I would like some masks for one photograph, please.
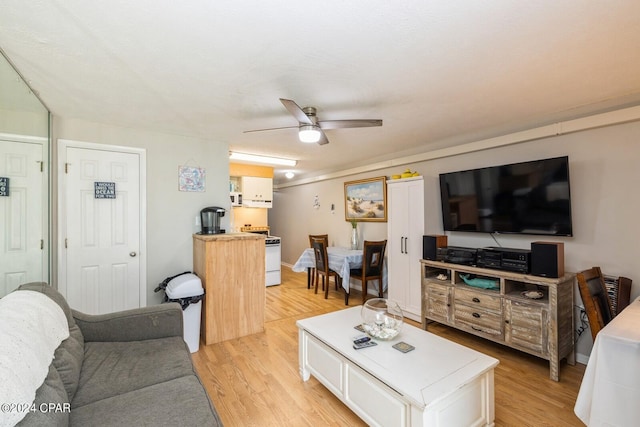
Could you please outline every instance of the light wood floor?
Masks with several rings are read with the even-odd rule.
[[[265,332],[200,348],[193,356],[196,368],[225,426],[364,426],[363,422],[312,376],[308,382],[302,382],[298,372],[298,336],[295,320],[345,308],[343,293],[336,291],[332,281],[328,300],[306,288],[306,273],[293,273],[284,266],[282,270],[283,285],[267,287]],[[496,426],[583,426],[573,412],[573,408],[585,367],[579,363],[572,367],[563,361],[560,367],[560,382],[550,381],[547,361],[517,351],[438,324],[431,324],[428,331],[500,359],[500,363],[495,371]],[[349,306],[361,304],[361,294],[353,290]]]

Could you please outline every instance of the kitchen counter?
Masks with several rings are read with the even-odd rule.
[[[244,232],[232,232],[234,233],[211,234],[206,235],[198,234],[193,234],[193,238],[197,240],[208,241],[215,241],[238,240],[265,240],[266,236],[261,234]]]
[[[265,236],[260,234],[246,233],[226,233],[211,235],[193,234],[194,271],[202,281],[205,292],[202,310],[201,336],[205,346],[207,345],[264,331],[264,320],[266,293],[265,280]]]

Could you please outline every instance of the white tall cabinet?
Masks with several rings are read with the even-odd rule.
[[[388,298],[399,303],[406,317],[416,321],[421,321],[421,276],[422,242],[424,231],[424,184],[422,176],[404,179],[392,180],[387,180],[388,224],[387,251],[388,275]]]

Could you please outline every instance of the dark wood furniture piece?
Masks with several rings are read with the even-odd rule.
[[[629,304],[631,283],[631,280],[625,277],[618,277],[618,282],[615,308],[609,296],[605,283],[605,279],[600,267],[597,266],[577,273],[578,286],[588,319],[592,337],[594,341],[598,332]]]
[[[307,288],[310,289],[315,283],[315,267],[307,268]],[[328,246],[328,234],[322,234],[320,235],[309,235],[309,247],[313,247],[313,240],[317,239],[321,239],[325,242],[325,246]],[[323,288],[324,291],[324,285]]]
[[[315,293],[317,293],[320,276],[322,276],[322,285],[325,292],[325,299],[328,299],[328,294],[330,277],[334,276],[335,285],[337,290],[339,289],[340,281],[340,277],[337,272],[330,269],[328,264],[327,243],[322,239],[313,239],[312,244],[315,260],[315,275],[314,279],[315,283]],[[327,282],[325,287],[325,277]]]
[[[611,300],[613,312],[614,317],[630,304],[630,296],[632,283],[632,279],[625,277],[621,276],[613,279],[614,285],[615,299]],[[605,275],[605,285],[607,285],[607,281],[608,277]],[[611,294],[608,288],[609,295]]]
[[[350,277],[362,282],[362,302],[365,303],[367,292],[367,285],[369,281],[377,280],[379,289],[379,297],[383,298],[383,288],[382,277],[383,273],[384,257],[387,241],[365,241],[363,247],[363,258],[362,267],[354,269],[350,269]],[[345,292],[345,304],[348,305],[349,292]]]

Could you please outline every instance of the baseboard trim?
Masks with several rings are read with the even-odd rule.
[[[576,362],[579,363],[586,365],[587,365],[589,360],[589,356],[584,354],[576,353]]]

